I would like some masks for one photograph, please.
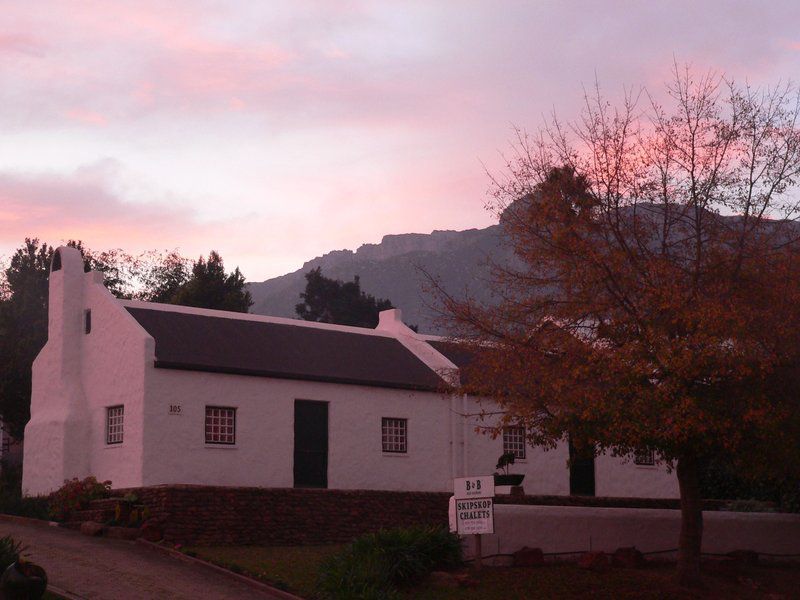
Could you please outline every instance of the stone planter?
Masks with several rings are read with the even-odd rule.
[[[39,600],[43,596],[47,586],[47,575],[43,568],[33,563],[16,561],[9,566],[0,578],[0,596],[5,600]]]
[[[525,476],[524,474],[494,474],[494,482],[495,486],[520,486]]]

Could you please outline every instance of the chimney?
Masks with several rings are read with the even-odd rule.
[[[48,342],[60,369],[61,377],[67,379],[80,378],[80,356],[79,351],[83,330],[84,308],[84,263],[80,252],[74,248],[62,246],[55,250],[51,265],[49,281]]]
[[[402,311],[398,308],[394,308],[392,309],[384,310],[379,313],[379,322],[376,328],[378,330],[394,334],[402,333],[407,335],[413,333],[402,321]]]

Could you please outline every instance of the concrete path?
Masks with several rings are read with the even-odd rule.
[[[129,541],[89,537],[72,530],[24,523],[0,521],[0,537],[10,535],[27,546],[27,558],[43,567],[54,586],[80,597],[94,600],[159,599],[190,600],[267,599],[276,600],[282,597],[264,592],[199,565],[184,562]]]

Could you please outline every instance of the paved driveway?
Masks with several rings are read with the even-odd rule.
[[[43,567],[54,586],[83,598],[103,600],[148,599],[271,599],[280,598],[253,588],[199,565],[189,564],[129,541],[87,537],[78,532],[55,527],[47,527],[15,522],[0,521],[0,537],[10,535],[27,546],[28,558]]]

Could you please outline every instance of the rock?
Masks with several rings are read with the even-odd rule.
[[[135,540],[139,535],[139,531],[137,528],[119,527],[108,527],[106,534],[108,538],[127,540]]]
[[[582,569],[597,571],[604,571],[610,569],[610,564],[609,557],[604,552],[600,551],[601,552],[588,552],[583,554],[578,561],[578,567]]]
[[[641,568],[645,565],[646,560],[642,553],[634,547],[623,547],[616,550],[612,557],[612,563],[614,566],[626,568]]]
[[[144,523],[139,530],[140,537],[150,542],[157,542],[163,539],[163,532],[157,524],[153,523]]]
[[[759,561],[759,556],[757,552],[749,550],[737,550],[728,553],[727,556],[736,560],[741,566],[757,566]]]
[[[544,558],[542,550],[538,548],[528,548],[527,546],[513,553],[513,561],[512,565],[516,567],[528,567],[544,565]]]
[[[104,532],[105,526],[99,523],[92,521],[86,521],[81,523],[80,528],[80,532],[85,535],[90,536],[101,536]]]
[[[429,575],[431,585],[436,588],[459,588],[459,581],[453,574],[442,571],[434,571]]]

